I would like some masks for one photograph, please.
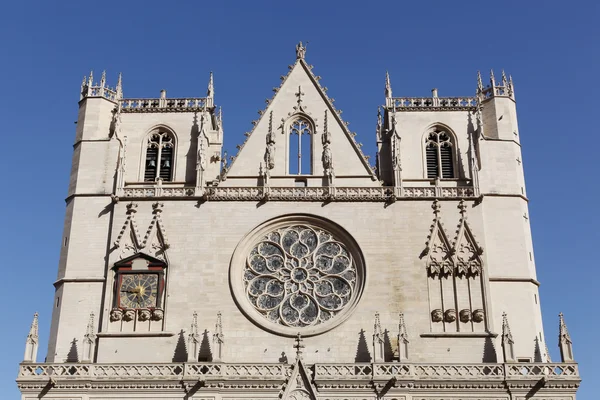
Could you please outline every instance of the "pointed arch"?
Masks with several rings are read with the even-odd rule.
[[[423,165],[424,177],[430,179],[451,179],[458,178],[458,172],[457,137],[453,130],[448,126],[439,122],[430,125],[423,134]]]
[[[148,130],[142,141],[140,172],[139,180],[146,182],[155,182],[160,179],[167,182],[175,180],[176,155],[178,142],[177,137],[173,129],[166,125],[162,124],[158,124]]]
[[[316,125],[313,119],[307,114],[303,112],[297,112],[292,115],[285,121],[283,125],[286,138],[286,155],[287,173],[290,175],[312,175],[314,170],[314,143],[316,131]]]

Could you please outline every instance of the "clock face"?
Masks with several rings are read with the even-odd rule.
[[[119,298],[120,302],[119,306],[123,308],[137,309],[142,308],[149,308],[156,307],[158,292],[158,274],[123,274],[121,280],[119,290],[120,294]]]

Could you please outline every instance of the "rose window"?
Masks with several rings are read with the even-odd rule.
[[[244,313],[262,327],[273,332],[294,336],[299,332],[306,336],[323,332],[342,322],[349,314],[361,296],[364,284],[364,266],[362,256],[356,244],[347,232],[330,222],[311,216],[287,216],[256,229],[243,240],[234,254],[230,276],[234,298]]]

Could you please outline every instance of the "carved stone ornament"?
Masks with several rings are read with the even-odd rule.
[[[140,309],[138,313],[138,317],[139,321],[148,321],[151,317],[151,311],[147,309]]]
[[[259,227],[240,244],[232,260],[231,282],[237,302],[247,316],[267,330],[288,336],[313,335],[327,331],[343,321],[355,306],[362,293],[364,282],[364,265],[358,245],[347,233],[334,224],[316,217],[302,216],[287,216]]]
[[[161,309],[157,308],[152,311],[152,314],[151,319],[154,321],[159,321],[163,319],[164,315],[164,311]]]
[[[123,317],[123,313],[121,309],[116,308],[116,309],[111,310],[110,315],[110,321],[113,322],[120,321]]]
[[[459,316],[461,322],[466,323],[470,321],[472,317],[472,315],[471,310],[468,309],[464,309],[460,311]]]
[[[443,313],[441,309],[434,309],[431,313],[432,321],[435,322],[441,322],[443,318]]]
[[[123,314],[123,318],[122,316],[123,321],[128,321],[126,322],[132,321],[135,317],[135,311],[130,309],[128,310],[126,310]]]
[[[456,310],[452,309],[447,309],[444,314],[444,318],[446,322],[455,322],[457,317],[456,312]]]
[[[481,323],[484,319],[485,314],[483,309],[476,309],[475,311],[474,309],[472,316],[472,320],[477,323]]]

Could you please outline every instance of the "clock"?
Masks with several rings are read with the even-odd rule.
[[[159,275],[154,273],[121,273],[118,289],[119,307],[129,309],[152,308],[157,307],[159,284]]]

